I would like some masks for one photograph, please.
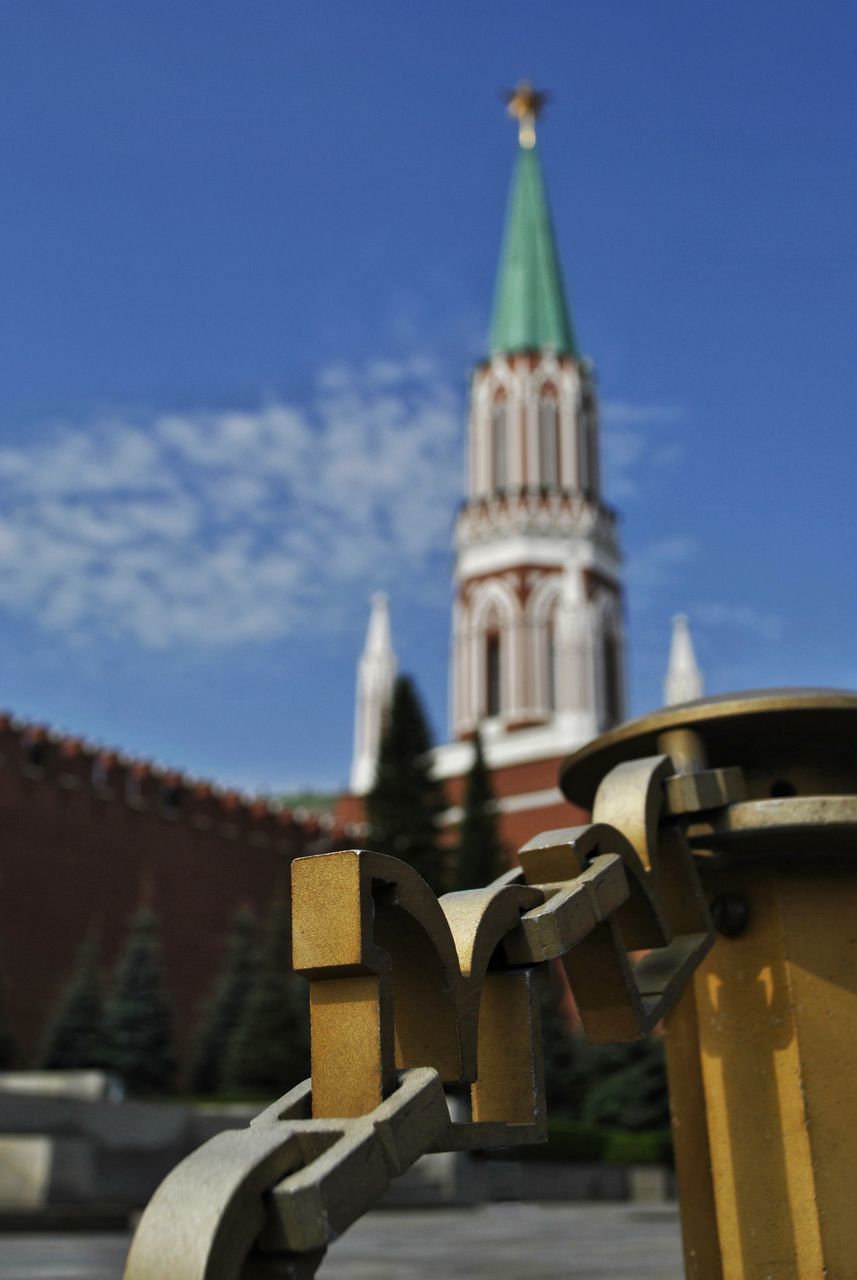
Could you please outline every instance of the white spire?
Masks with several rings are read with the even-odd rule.
[[[354,744],[350,784],[351,794],[362,795],[368,792],[373,785],[384,722],[390,705],[397,668],[396,657],[392,647],[387,595],[378,591],[372,597],[372,607],[365,645],[358,666]]]
[[[701,698],[704,694],[704,677],[697,663],[686,614],[676,614],[672,621],[673,627],[668,666],[664,684],[664,705],[673,705]]]
[[[382,592],[375,592],[372,597],[372,607],[363,657],[386,658],[393,656],[387,595]]]

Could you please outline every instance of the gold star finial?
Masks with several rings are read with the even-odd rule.
[[[546,92],[537,90],[527,81],[521,81],[514,89],[505,91],[503,96],[507,104],[507,113],[519,121],[519,141],[522,146],[529,149],[535,146],[536,138],[535,123],[551,96]]]

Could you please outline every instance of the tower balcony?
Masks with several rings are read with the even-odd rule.
[[[460,506],[456,522],[455,541],[457,550],[511,534],[550,537],[574,536],[588,538],[610,555],[619,556],[617,531],[618,517],[616,511],[581,492],[536,486],[519,486],[465,500]]]

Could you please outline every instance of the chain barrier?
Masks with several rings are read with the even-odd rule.
[[[647,1035],[675,1001],[713,941],[712,927],[684,830],[714,788],[722,804],[735,792],[735,779],[719,778],[694,795],[677,781],[669,758],[662,755],[613,768],[599,789],[590,825],[544,833],[520,850],[520,865],[485,888],[437,897],[412,868],[396,859],[358,849],[297,859],[292,866],[293,964],[310,982],[312,1077],[261,1113],[246,1129],[221,1133],[183,1161],[161,1184],[142,1217],[127,1262],[124,1280],[303,1280],[314,1275],[329,1244],[378,1200],[393,1180],[426,1152],[481,1149],[544,1140],[546,1133],[539,999],[549,961],[563,963],[588,1038],[605,1043]],[[443,1085],[469,1086],[470,1118],[451,1120]]]

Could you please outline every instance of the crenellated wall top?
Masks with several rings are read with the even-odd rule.
[[[48,725],[20,718],[0,711],[0,770],[12,772],[24,783],[38,784],[71,792],[85,791],[100,802],[124,805],[128,810],[154,815],[171,822],[184,822],[200,830],[210,830],[226,839],[240,839],[249,844],[268,845],[272,843],[301,850],[316,843],[328,846],[355,833],[330,815],[315,816],[291,810],[270,797],[250,795],[148,760],[131,756],[75,735],[62,733]]]

